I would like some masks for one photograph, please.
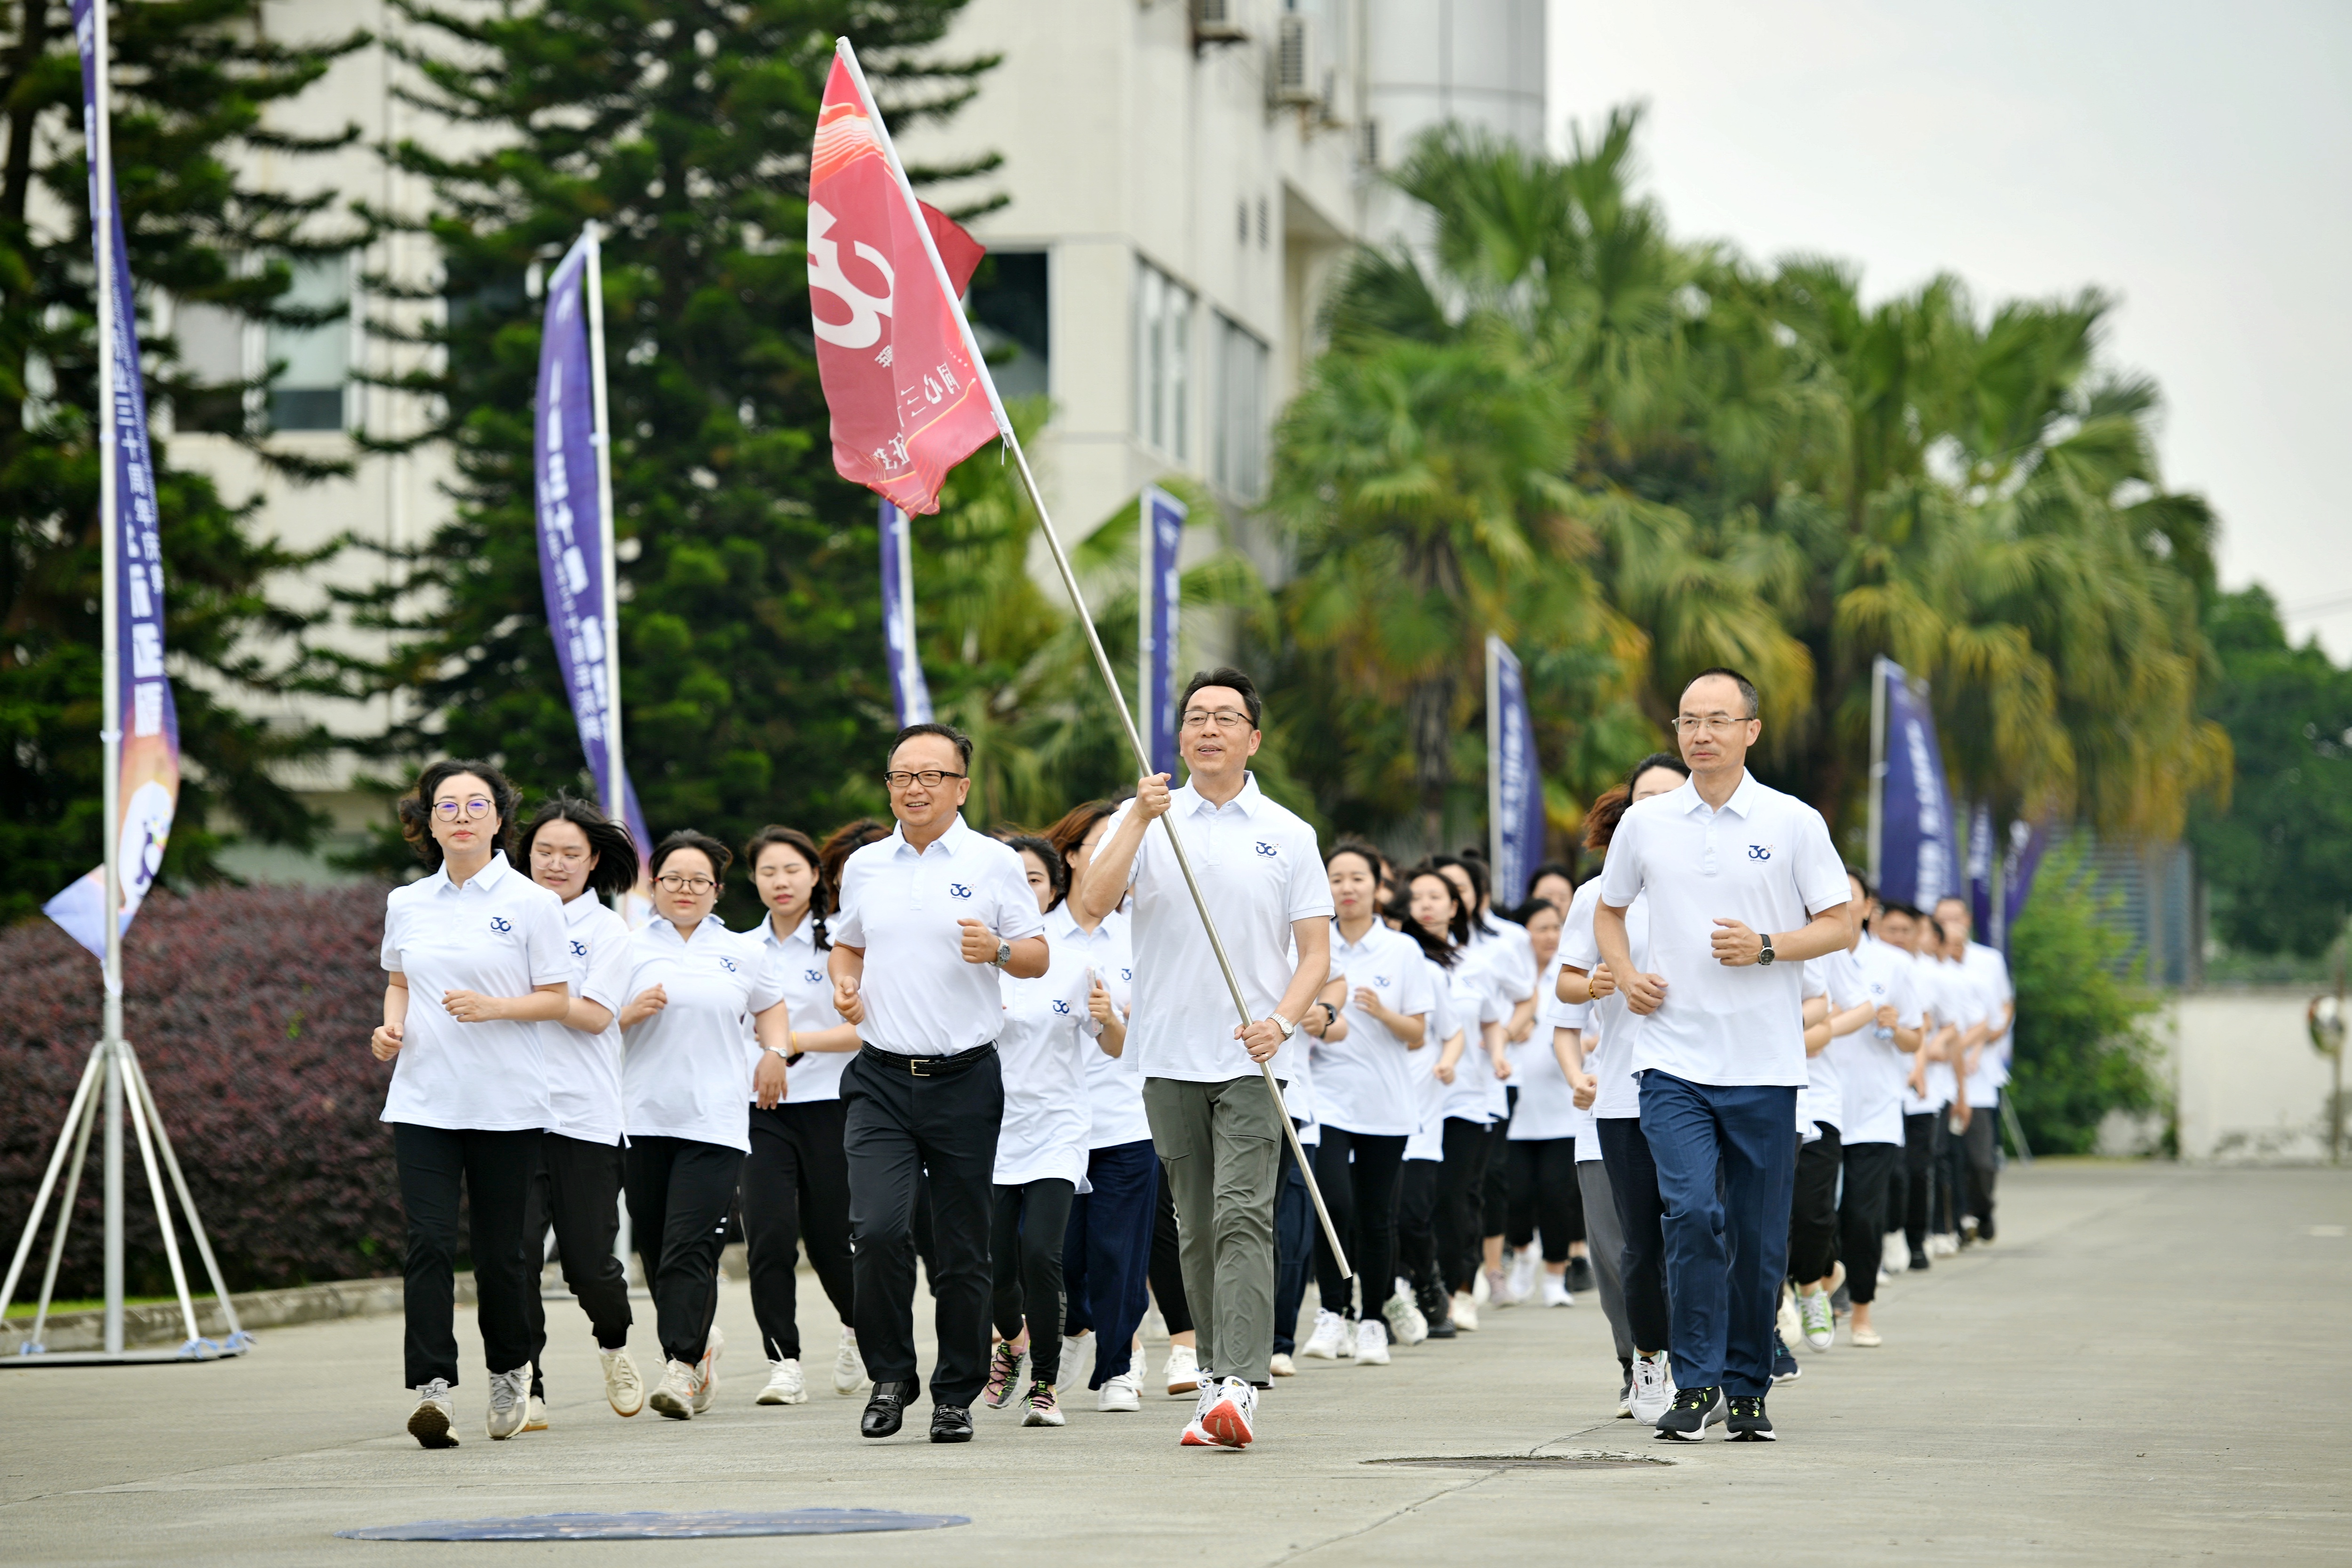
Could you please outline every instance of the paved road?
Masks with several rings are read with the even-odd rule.
[[[551,1304],[552,1430],[495,1445],[478,1436],[481,1382],[468,1329],[460,1449],[425,1454],[403,1435],[395,1318],[272,1330],[248,1359],[213,1366],[0,1373],[0,1559],[9,1563],[415,1563],[458,1554],[741,1562],[865,1563],[1350,1564],[1549,1561],[2290,1563],[2352,1560],[2352,1174],[2322,1171],[2228,1171],[2047,1163],[2006,1174],[2000,1245],[1904,1279],[1881,1300],[1885,1348],[1818,1354],[1772,1401],[1780,1444],[1677,1447],[1664,1465],[1648,1436],[1611,1418],[1616,1374],[1598,1307],[1491,1311],[1481,1333],[1401,1353],[1386,1370],[1315,1363],[1267,1398],[1262,1444],[1245,1454],[1178,1450],[1183,1404],[1153,1400],[1139,1416],[1076,1410],[1065,1430],[1025,1430],[992,1413],[969,1447],[856,1439],[856,1403],[823,1392],[797,1409],[757,1409],[751,1355],[727,1361],[719,1410],[688,1424],[614,1417],[602,1405],[585,1326],[570,1306]],[[886,1508],[969,1514],[971,1526],[920,1535],[629,1545],[423,1545],[341,1542],[337,1528],[564,1510],[809,1507]],[[1644,1460],[1589,1468],[1428,1468],[1376,1462],[1409,1458],[1590,1455]],[[756,1342],[741,1286],[729,1286],[720,1316],[737,1346]]]

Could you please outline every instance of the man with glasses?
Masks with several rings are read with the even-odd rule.
[[[1086,919],[1102,919],[1132,891],[1133,1007],[1129,1041],[1144,1076],[1146,1110],[1179,1217],[1181,1268],[1198,1337],[1200,1399],[1181,1443],[1241,1447],[1252,1440],[1256,1390],[1269,1386],[1276,1279],[1274,1214],[1284,1131],[1260,1063],[1286,1081],[1305,1042],[1293,1040],[1299,1021],[1328,978],[1332,900],[1312,827],[1263,795],[1246,763],[1261,744],[1259,695],[1247,675],[1229,668],[1194,674],[1180,700],[1179,751],[1191,774],[1186,787],[1171,791],[1167,773],[1148,774],[1114,820],[1073,900]],[[1244,1027],[1166,833],[1151,826],[1164,816],[1180,835],[1251,1016]]]
[[[837,1012],[858,1029],[861,1047],[840,1079],[850,1193],[855,1331],[874,1386],[860,1424],[866,1437],[894,1436],[916,1391],[912,1215],[918,1173],[928,1173],[934,1223],[937,1360],[932,1379],[932,1442],[964,1442],[973,1435],[970,1406],[985,1384],[990,1344],[992,1179],[1004,1094],[995,1043],[1003,1018],[997,969],[1024,979],[1045,973],[1049,957],[1043,919],[1016,852],[969,828],[958,815],[970,789],[971,740],[950,726],[923,722],[900,731],[883,774],[898,831],[855,851],[845,863],[828,963]]]
[[[1775,1310],[1786,1255],[1797,1149],[1796,1097],[1808,1077],[1801,996],[1803,963],[1847,944],[1848,879],[1822,816],[1806,804],[1757,783],[1743,764],[1761,731],[1757,689],[1738,672],[1716,668],[1696,677],[1683,692],[1675,728],[1691,776],[1680,788],[1629,806],[1612,837],[1595,915],[1595,942],[1642,1023],[1632,1046],[1643,1135],[1658,1170],[1677,1397],[1657,1424],[1662,1440],[1699,1440],[1728,1406],[1733,1440],[1771,1440],[1764,1397],[1771,1385]],[[1624,912],[1643,892],[1649,896],[1652,973],[1633,965]]]

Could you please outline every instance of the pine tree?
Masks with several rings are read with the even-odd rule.
[[[61,0],[0,0],[0,922],[24,917],[101,857],[99,469],[95,436],[95,289],[79,67],[68,6]],[[275,133],[261,123],[266,110],[301,92],[362,38],[305,46],[270,41],[256,26],[253,0],[153,0],[113,12],[114,153],[130,268],[140,291],[150,402],[241,395],[244,386],[201,387],[177,364],[174,342],[154,331],[156,298],[208,303],[256,321],[300,327],[317,316],[288,305],[291,260],[333,252],[349,242],[325,213],[334,195],[291,198],[258,189],[247,174],[256,148],[298,157],[347,144],[355,132],[314,140]],[[172,468],[165,442],[153,443],[166,572],[166,633],[186,772],[163,876],[180,884],[219,878],[212,808],[226,802],[247,834],[268,842],[308,844],[312,817],[270,769],[327,750],[324,731],[265,723],[237,704],[321,686],[300,645],[314,618],[271,602],[272,580],[315,563],[255,533],[250,505],[231,504],[205,476]],[[256,432],[244,437],[293,479],[332,469],[282,458]]]
[[[457,125],[461,153],[411,140],[392,154],[433,190],[431,233],[446,267],[443,371],[409,381],[446,412],[424,438],[451,443],[459,474],[457,508],[375,612],[409,635],[383,679],[417,700],[395,750],[494,756],[528,788],[575,784],[584,763],[552,655],[537,568],[530,439],[541,301],[526,296],[526,273],[553,264],[591,218],[602,224],[625,728],[630,771],[654,833],[692,826],[736,841],[768,820],[822,829],[883,803],[878,777],[892,710],[881,665],[875,500],[835,477],[811,335],[803,243],[808,151],[835,34],[851,36],[894,127],[953,113],[994,59],[928,59],[963,0],[760,0],[730,5],[588,0],[476,10],[401,0],[422,104]],[[914,174],[919,180],[985,174],[992,158]]]

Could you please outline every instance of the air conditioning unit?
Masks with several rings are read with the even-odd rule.
[[[1305,106],[1321,101],[1311,75],[1312,35],[1309,16],[1287,13],[1280,17],[1275,49],[1270,97],[1276,105]]]
[[[1249,35],[1241,23],[1240,11],[1246,0],[1191,0],[1192,37],[1196,49],[1202,45],[1219,43],[1234,43],[1245,41]]]

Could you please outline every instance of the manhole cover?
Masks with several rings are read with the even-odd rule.
[[[690,1512],[564,1513],[467,1521],[438,1521],[337,1531],[341,1538],[379,1541],[498,1541],[680,1539],[845,1533],[931,1529],[969,1523],[968,1517],[876,1510],[805,1509],[777,1512],[719,1511]]]
[[[1671,1466],[1675,1461],[1663,1458],[1606,1452],[1592,1451],[1560,1455],[1430,1456],[1383,1458],[1363,1461],[1371,1465],[1487,1470],[1522,1468],[1546,1470],[1603,1470],[1648,1466]]]

